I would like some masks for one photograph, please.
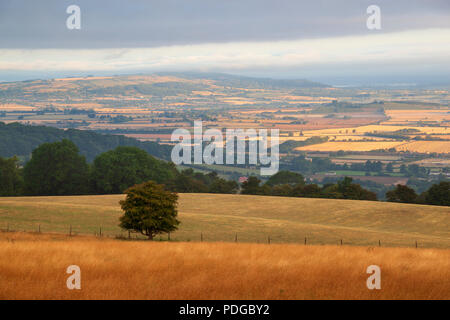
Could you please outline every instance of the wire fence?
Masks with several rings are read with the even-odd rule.
[[[400,247],[423,248],[450,248],[450,242],[439,243],[414,239],[396,241],[379,239],[376,241],[348,239],[342,238],[330,239],[329,237],[326,239],[315,236],[298,237],[294,239],[285,239],[283,236],[274,234],[261,235],[256,238],[247,236],[245,232],[241,233],[222,233],[220,236],[208,234],[204,232],[191,232],[187,235],[183,235],[167,233],[158,235],[151,240],[156,241],[191,242],[223,242],[246,243],[273,244],[291,244],[314,245],[360,246],[377,247]],[[45,230],[40,223],[33,228],[28,227],[20,228],[16,223],[14,225],[7,223],[0,231],[4,233],[12,233],[21,232],[38,235],[41,234],[50,234],[69,237],[86,236],[122,240],[149,240],[145,236],[128,231],[124,231],[119,233],[109,230],[105,231],[102,226],[95,227],[93,232],[81,232],[76,230],[72,225],[68,225],[65,230]]]

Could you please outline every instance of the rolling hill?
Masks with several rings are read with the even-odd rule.
[[[102,96],[108,96],[114,94],[134,96],[139,95],[147,95],[161,97],[168,95],[191,94],[196,91],[202,91],[214,88],[215,90],[246,89],[274,90],[308,88],[325,88],[330,86],[324,84],[303,79],[277,79],[248,77],[218,73],[182,72],[174,72],[172,73],[158,73],[147,75],[142,74],[134,75],[120,75],[109,77],[72,77],[60,79],[43,80],[39,79],[23,81],[0,83],[0,99],[15,99],[22,96],[25,100],[44,99],[51,100],[65,96],[81,98],[87,95],[91,97]]]
[[[239,195],[195,194],[180,194],[179,205],[179,216],[181,223],[179,230],[171,235],[171,240],[189,241],[226,241],[251,242],[270,243],[304,243],[306,237],[307,244],[340,244],[341,239],[344,245],[391,246],[414,247],[417,240],[418,247],[450,248],[450,208],[446,207],[363,201],[276,197]],[[106,195],[102,196],[34,197],[0,198],[0,229],[38,231],[39,225],[42,232],[68,233],[71,225],[73,233],[82,234],[98,234],[101,228],[104,236],[128,236],[118,228],[118,218],[122,214],[118,203],[124,195]],[[165,234],[162,239],[167,239]]]
[[[59,141],[63,139],[71,140],[79,149],[81,154],[85,156],[90,163],[95,157],[101,153],[114,149],[119,146],[133,146],[138,147],[146,151],[153,156],[166,160],[170,159],[171,148],[166,145],[161,145],[155,142],[147,141],[143,142],[136,139],[120,135],[102,134],[86,130],[70,129],[66,130],[43,126],[33,126],[16,123],[5,124],[0,121],[0,157],[6,157],[19,156],[27,159],[35,148],[44,143]]]

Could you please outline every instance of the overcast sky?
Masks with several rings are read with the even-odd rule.
[[[276,77],[301,78],[331,82],[392,81],[409,81],[430,80],[449,81],[450,67],[450,0],[380,0],[376,1],[354,0],[317,0],[311,1],[289,0],[120,0],[58,0],[48,1],[0,0],[0,80],[11,80],[61,75],[96,74],[111,74],[141,72],[198,70]],[[66,29],[66,7],[76,3],[81,9],[81,30]],[[374,4],[381,8],[381,30],[370,30],[366,27],[367,7]]]

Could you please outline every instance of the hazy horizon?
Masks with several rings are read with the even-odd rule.
[[[313,2],[288,0],[274,2],[250,0],[242,1],[194,0],[187,3],[177,0],[148,2],[144,1],[76,1],[81,11],[81,30],[70,30],[66,27],[67,7],[75,3],[68,1],[54,1],[30,2],[5,0],[0,2],[0,81],[14,81],[41,78],[45,79],[64,76],[129,74],[173,71],[182,72],[189,71],[226,73],[247,76],[292,79],[305,79],[336,85],[366,85],[407,83],[422,85],[449,85],[450,78],[450,2],[441,0],[387,1],[317,1]],[[369,30],[366,25],[368,7],[374,4],[381,8],[381,30]]]

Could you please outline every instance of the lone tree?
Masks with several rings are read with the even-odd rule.
[[[142,184],[136,185],[126,190],[126,199],[119,202],[125,214],[120,218],[120,227],[127,230],[145,235],[151,240],[155,235],[168,232],[175,231],[180,222],[176,219],[177,215],[177,206],[178,194],[165,190],[164,186],[157,184],[153,181],[149,181]]]

